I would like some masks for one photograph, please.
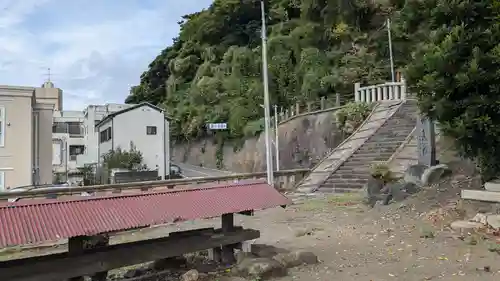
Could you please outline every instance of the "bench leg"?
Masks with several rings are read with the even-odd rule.
[[[216,247],[218,248],[213,248],[208,250],[208,256],[210,260],[217,262],[221,262],[222,260],[222,251],[220,247]]]

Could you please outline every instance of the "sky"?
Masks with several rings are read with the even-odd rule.
[[[64,110],[82,110],[87,104],[123,103],[129,92],[130,87],[139,83],[140,76],[147,68],[149,64],[164,48],[172,43],[172,39],[178,35],[179,27],[177,23],[183,15],[199,11],[209,6],[212,0],[0,0],[0,85],[39,86],[48,79],[49,67],[51,80],[55,85],[63,90]]]

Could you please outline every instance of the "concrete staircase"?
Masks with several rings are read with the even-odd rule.
[[[360,191],[368,180],[370,165],[375,162],[388,160],[407,138],[416,125],[417,106],[415,101],[384,101],[379,103],[361,126],[329,155],[322,160],[298,186],[298,192],[309,193],[318,191],[323,193]]]

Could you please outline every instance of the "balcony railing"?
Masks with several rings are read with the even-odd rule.
[[[54,133],[60,133],[69,134],[70,137],[83,137],[84,135],[84,129],[81,123],[73,122],[56,122],[53,124],[52,131]]]

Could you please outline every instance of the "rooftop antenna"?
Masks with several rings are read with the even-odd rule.
[[[50,68],[51,67],[47,68],[47,82],[51,82],[51,69]]]
[[[43,83],[42,87],[47,88],[53,88],[54,86],[53,82],[51,80],[52,75],[51,70],[51,68],[47,68],[47,73],[45,74],[47,77],[46,81]]]

